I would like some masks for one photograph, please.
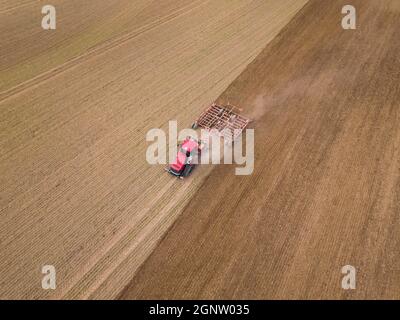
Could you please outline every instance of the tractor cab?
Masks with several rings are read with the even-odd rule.
[[[201,145],[198,141],[191,137],[187,137],[182,143],[179,147],[176,159],[170,166],[167,171],[173,175],[182,178],[188,176],[194,168],[197,163],[198,157],[201,151]],[[192,161],[195,159],[197,161]]]

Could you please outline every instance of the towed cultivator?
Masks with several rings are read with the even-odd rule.
[[[210,107],[206,109],[192,125],[192,129],[202,128],[208,130],[213,134],[217,134],[224,139],[225,143],[232,143],[242,132],[247,126],[251,120],[235,112],[242,110],[229,104],[225,106],[218,105],[214,102]],[[178,148],[178,153],[176,159],[166,170],[175,176],[182,178],[188,176],[194,168],[196,164],[192,163],[192,159],[199,156],[204,146],[204,143],[191,137],[187,137]]]
[[[231,105],[221,106],[213,103],[210,107],[203,112],[197,120],[193,123],[192,128],[196,129],[199,127],[217,132],[224,138],[225,142],[229,143],[234,141],[242,132],[246,127],[250,121],[249,119],[245,117],[238,114],[235,110],[241,111],[236,107]]]

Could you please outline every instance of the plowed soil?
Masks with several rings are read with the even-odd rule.
[[[246,113],[254,118],[256,149],[254,174],[246,177],[235,176],[232,166],[216,166],[157,248],[139,270],[121,298],[216,298],[220,299],[307,298],[373,298],[400,298],[400,39],[400,2],[396,0],[351,0],[357,11],[357,30],[344,30],[341,26],[341,8],[349,2],[341,0],[325,1],[311,0],[220,97],[244,108]],[[356,290],[341,289],[342,268],[345,264],[356,267]]]
[[[217,98],[305,4],[307,0],[222,0],[108,1],[52,0],[57,12],[57,29],[45,31],[41,27],[41,2],[25,0],[0,0],[0,215],[0,298],[113,298],[119,294],[173,223],[209,173],[210,167],[199,168],[195,176],[183,182],[172,178],[163,171],[163,166],[151,166],[145,161],[146,133],[151,128],[166,128],[169,120],[175,118],[183,129],[210,103]],[[42,265],[55,265],[57,276],[57,290],[46,290],[41,287]]]

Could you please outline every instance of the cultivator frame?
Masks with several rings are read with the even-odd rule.
[[[223,137],[226,142],[232,142],[238,137],[251,121],[251,120],[235,112],[235,110],[242,110],[230,104],[224,106],[218,105],[214,102],[210,107],[203,112],[200,116],[193,124],[192,128],[196,130],[197,126],[213,132],[217,131],[220,136]]]

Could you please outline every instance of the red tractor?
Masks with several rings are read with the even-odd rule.
[[[238,114],[234,109],[242,110],[230,104],[224,106],[214,103],[208,107],[192,125],[192,129],[202,128],[209,131],[213,130],[217,132],[219,136],[223,138],[227,142],[233,142],[243,131],[251,120]],[[201,150],[205,145],[202,141],[198,141],[191,137],[187,137],[179,147],[179,150],[175,161],[166,170],[175,176],[182,178],[182,179],[190,174],[198,162]]]
[[[190,174],[193,169],[198,162],[203,144],[191,137],[187,137],[182,143],[179,148],[175,161],[166,170],[173,175],[181,178],[182,179]]]

